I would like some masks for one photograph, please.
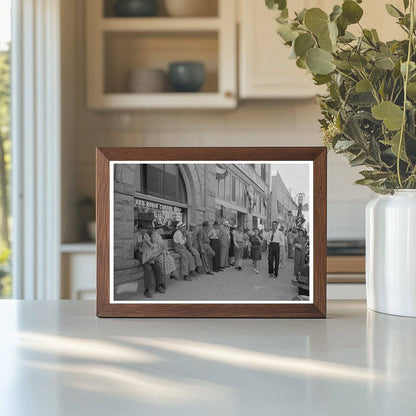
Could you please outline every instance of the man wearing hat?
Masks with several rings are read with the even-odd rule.
[[[202,229],[198,236],[199,245],[199,249],[201,256],[202,264],[205,270],[208,275],[213,275],[214,273],[212,272],[213,268],[212,260],[215,254],[215,253],[210,244],[209,230],[210,226],[208,221],[204,221],[202,225]]]
[[[195,266],[194,258],[190,252],[186,248],[186,236],[185,229],[186,225],[182,222],[179,222],[176,227],[176,230],[173,236],[174,248],[175,253],[180,254],[181,264],[181,271],[186,281],[192,281],[192,278],[189,276],[194,274]]]
[[[220,251],[220,262],[221,270],[225,270],[225,267],[229,267],[229,265],[227,264],[229,248],[230,244],[230,238],[229,223],[226,219],[219,228],[218,237],[219,237]]]
[[[209,230],[209,234],[210,244],[215,254],[212,260],[213,264],[213,271],[215,272],[219,272],[220,270],[221,265],[220,254],[219,231],[219,226],[220,228],[218,221],[213,222],[213,227]]]
[[[195,238],[194,234],[196,234],[196,227],[192,224],[189,229],[187,229],[185,233],[186,239],[186,248],[192,255],[194,260],[195,266],[195,270],[199,272],[197,273],[202,273],[202,262],[200,254],[197,248],[194,247],[194,244]]]

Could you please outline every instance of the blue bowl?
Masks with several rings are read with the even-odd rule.
[[[176,92],[198,92],[201,88],[204,82],[205,78],[205,68],[203,63],[197,62],[174,62],[169,65],[169,80],[172,87]]]
[[[120,17],[149,17],[157,15],[158,4],[158,0],[117,0],[115,4],[115,14]]]

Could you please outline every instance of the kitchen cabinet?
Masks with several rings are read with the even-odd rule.
[[[295,60],[289,59],[290,49],[283,42],[276,32],[277,27],[275,17],[279,12],[268,10],[263,1],[239,0],[239,94],[242,99],[308,98],[316,95],[319,90],[314,84],[310,75],[296,66]],[[299,10],[321,2],[304,0],[294,0],[289,3],[291,10]]]
[[[154,17],[116,17],[113,12],[113,0],[87,0],[87,24],[86,58],[87,66],[87,104],[89,109],[141,109],[146,108],[185,109],[234,108],[237,103],[237,80],[236,9],[234,0],[206,0],[217,3],[218,15],[203,17],[171,17],[161,13]],[[130,73],[135,70],[145,68],[167,71],[170,63],[176,61],[196,61],[204,63],[206,75],[201,92],[183,93],[175,92],[168,87],[163,92],[151,93],[128,92],[127,81]]]
[[[288,58],[291,52],[290,48],[284,45],[280,37],[276,32],[277,26],[275,18],[279,12],[268,10],[263,1],[239,0],[239,94],[241,99],[272,99],[305,98],[312,97],[326,90],[322,87],[315,86],[310,75],[304,70],[297,67],[295,61]],[[377,28],[381,40],[388,40],[394,38],[403,38],[404,34],[385,9],[384,4],[371,0],[361,4],[364,10],[364,15],[361,23],[365,28]],[[288,2],[290,12],[299,11],[304,8],[319,7],[327,12],[331,11],[334,4],[342,4],[336,0],[293,0]],[[401,9],[403,5],[401,0],[395,0],[391,2]],[[355,25],[348,28],[353,32],[359,31],[359,26]]]

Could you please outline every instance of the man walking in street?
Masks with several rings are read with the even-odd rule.
[[[278,229],[278,225],[277,221],[272,221],[272,230],[268,233],[267,237],[268,245],[268,267],[269,277],[278,277],[280,256],[280,249],[284,249],[285,245],[285,241],[283,233]]]
[[[220,262],[221,270],[225,270],[225,267],[230,267],[227,263],[230,243],[229,222],[226,220],[220,225],[218,235],[220,247]]]
[[[177,229],[173,235],[174,249],[175,253],[180,254],[181,266],[181,271],[185,281],[192,281],[192,277],[190,275],[194,274],[195,267],[195,263],[194,259],[192,255],[186,248],[186,242],[185,225],[183,222],[179,222],[176,227]]]

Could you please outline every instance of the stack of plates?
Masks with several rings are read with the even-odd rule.
[[[139,68],[134,70],[129,73],[128,82],[128,91],[134,93],[158,93],[165,92],[167,88],[167,76],[165,71],[158,69],[143,68]]]

